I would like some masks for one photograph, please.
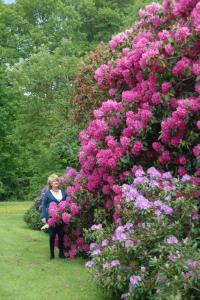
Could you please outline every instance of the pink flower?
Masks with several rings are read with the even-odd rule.
[[[122,32],[112,37],[112,39],[109,43],[110,48],[113,49],[117,48],[118,44],[122,43],[123,41],[127,39],[129,35],[132,31],[133,30],[127,30],[124,32]]]
[[[171,85],[171,83],[169,82],[164,82],[163,84],[162,82],[161,89],[162,87],[162,92],[163,94],[167,94],[169,92]]]
[[[106,209],[110,209],[113,205],[113,201],[109,200],[108,199],[105,203],[105,207]]]
[[[83,243],[82,248],[84,252],[88,252],[89,250],[89,244],[84,244]]]
[[[180,27],[176,33],[175,34],[175,39],[177,42],[181,42],[182,40],[187,38],[190,34],[190,32],[189,28],[185,26],[186,27]]]
[[[182,182],[192,181],[191,180],[192,177],[189,175],[185,174],[185,176],[184,174],[181,180],[182,180]]]
[[[76,249],[72,248],[71,250],[70,248],[69,255],[70,259],[74,259],[76,254]]]
[[[73,230],[73,234],[77,236],[79,236],[81,232],[80,229],[81,228],[75,228],[77,229]]]
[[[193,63],[192,67],[192,71],[194,75],[199,76],[200,74],[200,60],[197,60],[197,61]]]
[[[115,88],[111,88],[110,90],[109,88],[109,95],[112,96],[116,93],[116,89]]]
[[[127,147],[128,147],[130,140],[130,138],[123,136],[120,138],[120,142],[122,146]]]
[[[102,224],[98,224],[96,225],[95,223],[93,226],[92,224],[91,230],[97,230],[102,229]]]
[[[55,225],[55,219],[53,218],[49,218],[48,221],[49,226],[52,227]]]
[[[76,241],[77,245],[81,247],[82,247],[82,246],[84,242],[84,241],[83,237],[79,237]]]
[[[95,75],[95,77],[94,75],[95,80],[101,84],[103,81],[103,77],[108,70],[109,70],[109,66],[105,64],[103,64],[96,70]]]
[[[136,141],[136,143],[135,141],[131,150],[132,154],[136,155],[142,150],[143,146],[142,142],[138,141]]]
[[[76,176],[77,172],[74,168],[70,167],[68,168],[67,169],[65,174],[67,177]]]
[[[196,124],[197,127],[200,131],[200,120],[198,120]]]
[[[183,176],[184,175],[187,173],[186,169],[182,167],[179,167],[178,170],[179,175]]]
[[[72,215],[75,216],[79,214],[79,210],[78,206],[74,203],[71,203],[69,204]]]
[[[71,219],[71,215],[66,212],[65,211],[62,215],[62,219],[64,223],[69,224]]]
[[[173,68],[172,71],[173,75],[178,75],[182,73],[183,71],[189,67],[191,63],[189,59],[186,57],[182,57],[176,64]]]
[[[89,262],[88,260],[85,264],[86,267],[91,268],[94,264],[94,263],[91,259]]]
[[[200,3],[198,2],[196,6],[193,10],[191,15],[192,17],[196,32],[199,33],[200,33],[200,22],[199,18],[200,10]]]
[[[171,55],[172,54],[174,50],[171,44],[167,44],[165,47],[165,52],[169,55]]]
[[[153,142],[152,144],[152,148],[157,152],[159,152],[157,153],[161,152],[161,147],[162,147],[161,143],[157,142]]]
[[[132,275],[130,278],[130,287],[133,288],[137,285],[140,280],[141,282],[141,277],[138,275]]]
[[[124,91],[122,94],[122,99],[127,102],[130,102],[137,99],[138,95],[138,93],[136,91],[132,90],[128,91]]]
[[[110,194],[110,185],[104,185],[102,189],[103,194],[108,195]]]
[[[168,150],[164,151],[158,158],[159,162],[163,164],[167,163],[170,159],[170,154]]]
[[[149,167],[151,168],[147,169],[147,174],[151,175],[149,176],[151,177],[160,178],[161,177],[161,173],[154,167]]]
[[[118,185],[113,185],[112,187],[112,191],[113,190],[115,194],[121,194],[122,190],[121,192],[121,187]]]
[[[55,202],[51,202],[49,206],[49,210],[48,208],[49,213],[52,217],[56,217],[58,214],[58,207],[56,203]]]
[[[61,201],[58,205],[58,206],[61,210],[65,210],[66,206],[66,201]]]
[[[187,161],[185,156],[183,155],[182,155],[178,157],[178,162],[181,164],[185,164],[186,162]]]
[[[159,104],[160,104],[161,100],[160,94],[161,93],[157,92],[153,94],[151,100],[152,103],[156,105]]]
[[[178,239],[174,236],[168,236],[170,237],[166,238],[164,242],[168,244],[174,244],[178,243]]]
[[[135,207],[139,209],[147,209],[151,207],[151,204],[148,199],[147,199],[141,195],[138,195],[136,198],[135,203]]]
[[[195,157],[198,157],[200,154],[200,144],[198,144],[194,147],[193,148],[193,153]]]
[[[158,37],[159,39],[164,41],[165,40],[171,36],[170,32],[167,30],[163,30],[158,33]],[[170,43],[169,45],[171,45]]]
[[[195,87],[195,91],[200,94],[200,83],[198,83],[200,82],[196,83]]]

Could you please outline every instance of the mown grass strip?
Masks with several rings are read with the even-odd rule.
[[[56,300],[108,300],[108,297],[103,295],[97,288],[92,281],[84,265],[86,260],[80,258],[73,260],[61,260],[57,258],[57,249],[56,252],[56,259],[50,262],[49,258],[48,235],[38,231],[31,231],[23,221],[23,212],[25,207],[25,203],[21,204],[9,202],[7,203],[0,203],[0,208],[4,208],[0,214],[0,279],[0,299],[3,300]],[[27,209],[31,204],[30,202],[26,204]]]

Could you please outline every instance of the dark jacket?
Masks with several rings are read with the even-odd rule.
[[[51,202],[55,202],[57,205],[60,201],[57,200],[53,195],[49,189],[45,194],[42,200],[41,214],[41,218],[45,218],[47,219],[49,218],[49,214],[48,212],[49,206]],[[66,199],[67,195],[68,194],[64,191],[66,190],[61,190],[62,194],[62,199],[61,201]]]

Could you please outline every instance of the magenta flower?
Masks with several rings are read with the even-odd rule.
[[[77,245],[81,247],[83,245],[84,241],[83,237],[78,237],[76,241]]]
[[[58,204],[58,208],[62,209],[60,210],[65,210],[66,206],[66,201],[62,201]]]
[[[198,157],[200,154],[200,144],[197,144],[193,149],[193,153],[195,157]]]
[[[164,82],[163,84],[162,82],[161,89],[162,87],[162,92],[163,94],[167,94],[169,92],[171,85],[171,83],[169,82]]]
[[[183,176],[184,175],[187,173],[186,169],[182,167],[179,167],[178,170],[179,175]]]
[[[65,212],[62,214],[62,219],[65,224],[69,224],[71,219],[71,215],[69,213]]]
[[[52,227],[56,224],[54,223],[56,223],[54,218],[49,218],[48,221],[49,226]]]
[[[187,68],[191,65],[191,61],[186,57],[182,57],[176,64],[173,68],[172,71],[172,72],[174,75],[178,75],[180,74]]]
[[[84,244],[83,243],[82,248],[84,252],[88,252],[89,250],[89,244]]]
[[[157,153],[161,152],[161,147],[162,147],[161,143],[157,142],[153,142],[152,144],[152,148],[157,152],[159,152]]]
[[[142,141],[136,141],[136,143],[135,141],[131,150],[132,154],[136,155],[142,150],[143,146],[144,145],[140,142]]]
[[[171,44],[168,44],[165,46],[165,50],[166,54],[170,55],[173,54],[174,50],[174,49]]]
[[[74,203],[70,203],[69,205],[70,205],[71,212],[73,216],[74,216],[78,215],[79,211],[79,210],[78,206]]]

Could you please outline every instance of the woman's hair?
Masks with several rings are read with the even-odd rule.
[[[52,181],[57,180],[59,181],[59,176],[57,174],[53,174],[49,176],[47,182],[49,189],[53,188],[52,187]]]

